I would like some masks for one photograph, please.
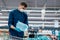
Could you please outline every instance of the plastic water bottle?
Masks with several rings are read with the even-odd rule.
[[[55,35],[55,30],[52,30],[52,34]]]
[[[60,32],[59,30],[58,36],[58,40],[60,40]]]
[[[58,30],[55,31],[56,35],[57,37],[58,35]]]

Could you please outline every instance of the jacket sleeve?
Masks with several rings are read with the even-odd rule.
[[[28,15],[26,13],[25,18],[25,19],[24,23],[28,25]]]
[[[9,14],[8,25],[10,29],[11,25],[13,25],[13,13],[11,11]]]

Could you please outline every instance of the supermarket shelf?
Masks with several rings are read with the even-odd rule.
[[[42,12],[42,10],[24,10],[26,11],[28,15],[28,19],[29,21],[28,22],[30,27],[41,27],[42,30],[42,28],[45,30],[54,30],[52,29],[56,30],[55,29],[59,30],[60,24],[60,22],[58,27],[59,28],[55,27],[55,21],[56,19],[59,23],[60,17],[60,10],[53,10],[55,11],[51,10],[45,10],[45,13]],[[3,26],[8,26],[7,22],[8,24],[8,17],[9,19],[8,15],[9,17],[9,11],[13,11],[11,10],[1,10],[1,11],[0,15],[1,13],[0,18],[0,24],[1,28]],[[45,28],[43,28],[43,27],[44,27]]]

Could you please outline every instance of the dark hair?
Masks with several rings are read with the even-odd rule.
[[[25,2],[21,2],[20,5],[24,5],[22,6],[27,7],[27,4]]]

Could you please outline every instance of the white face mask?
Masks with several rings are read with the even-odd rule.
[[[20,9],[21,12],[24,12],[24,9]]]
[[[24,9],[18,9],[19,11],[27,13]]]

